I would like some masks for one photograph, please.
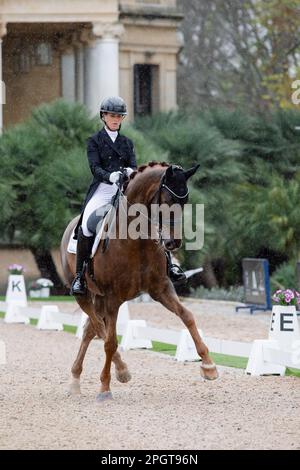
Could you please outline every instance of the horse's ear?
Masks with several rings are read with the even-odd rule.
[[[200,164],[197,164],[197,165],[188,170],[184,171],[185,179],[187,180],[197,171],[200,166]]]
[[[170,165],[166,170],[165,175],[167,180],[170,176],[171,178],[174,174],[172,165]]]

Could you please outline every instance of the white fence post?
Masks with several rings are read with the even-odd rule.
[[[149,339],[141,338],[138,334],[136,330],[141,327],[146,328],[147,326],[146,321],[142,320],[129,320],[125,331],[122,337],[122,340],[120,345],[120,349],[124,351],[141,348],[152,349],[152,343]]]
[[[175,358],[178,361],[191,361],[200,360],[199,356],[196,350],[195,345],[191,336],[188,330],[186,329],[182,329],[180,335],[179,342],[178,342],[176,351]],[[203,336],[202,332],[199,328],[198,330],[201,337]]]
[[[20,323],[29,324],[30,322],[29,318],[28,317],[25,312],[25,309],[21,306],[20,306],[19,302],[9,302],[7,305],[4,320],[5,323]]]
[[[246,370],[246,374],[257,376],[262,375],[279,375],[284,376],[285,374],[286,367],[282,365],[274,364],[270,362],[265,361],[264,354],[264,347],[268,347],[276,349],[280,349],[277,340],[255,340],[252,347],[249,358]]]
[[[6,363],[6,346],[4,341],[2,340],[0,340],[0,365],[5,365]]]
[[[79,324],[76,331],[76,337],[80,339],[82,339],[84,329],[86,321],[87,321],[88,317],[88,315],[84,312],[82,310],[80,320],[79,319]]]
[[[55,305],[48,305],[42,307],[40,317],[36,328],[42,330],[55,330],[62,331],[63,329],[63,325],[61,322],[57,321],[57,319],[59,312],[59,308]]]

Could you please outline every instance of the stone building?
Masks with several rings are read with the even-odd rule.
[[[177,55],[181,46],[177,28],[182,17],[176,6],[176,0],[0,0],[0,77],[6,90],[6,104],[0,106],[0,128],[6,128],[26,118],[34,107],[44,102],[50,102],[59,97],[84,103],[93,114],[97,113],[101,99],[108,95],[119,94],[128,102],[130,119],[139,114],[150,114],[159,110],[168,110],[176,108],[176,71]]]

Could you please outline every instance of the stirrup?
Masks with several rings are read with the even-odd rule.
[[[171,279],[173,283],[182,282],[180,283],[185,283],[187,282],[187,278],[182,268],[176,264],[170,264],[168,270],[168,275],[170,279]],[[179,271],[174,271],[174,269],[175,268]]]

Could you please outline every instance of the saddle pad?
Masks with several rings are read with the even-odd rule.
[[[98,232],[96,235],[93,245],[91,253],[91,257],[92,259],[97,249],[102,237],[103,230],[105,226],[106,223],[111,223],[110,219],[111,211],[110,209],[105,216],[100,227]],[[77,240],[73,238],[75,229],[73,229],[73,230],[70,237],[67,249],[67,252],[74,254],[76,254],[77,250]]]

